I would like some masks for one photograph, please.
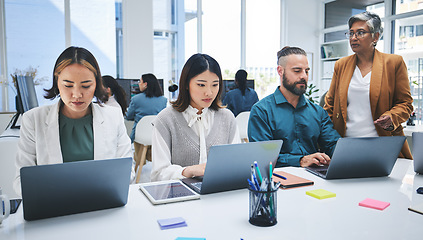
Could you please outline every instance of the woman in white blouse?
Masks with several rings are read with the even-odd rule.
[[[183,67],[179,83],[180,89],[178,99],[165,109],[158,114],[154,124],[152,139],[152,165],[151,181],[178,179],[188,177],[203,176],[206,164],[208,151],[211,146],[223,144],[240,143],[239,135],[234,116],[230,111],[222,107],[220,99],[222,88],[222,77],[220,67],[216,60],[205,54],[195,54],[189,58]]]

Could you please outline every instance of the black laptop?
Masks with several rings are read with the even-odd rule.
[[[202,177],[188,178],[182,179],[182,182],[186,184],[192,189],[198,193],[205,194],[226,191],[248,187],[248,183],[247,179],[251,179],[251,165],[256,161],[263,177],[269,178],[269,165],[270,161],[275,167],[283,141],[281,140],[270,140],[272,141],[253,142],[236,144],[220,145],[212,146],[209,151],[204,176]]]
[[[25,220],[33,220],[60,216],[117,207],[126,205],[128,196],[132,163],[132,158],[120,158],[116,159],[81,161],[58,164],[24,167],[20,169],[24,217]]]
[[[328,179],[343,179],[352,178],[377,177],[386,176],[390,174],[401,150],[406,138],[405,136],[388,136],[384,137],[347,138],[340,138],[337,143],[329,166],[314,166],[306,167],[306,170],[323,178]]]

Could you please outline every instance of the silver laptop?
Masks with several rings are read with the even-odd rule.
[[[25,220],[33,220],[79,213],[122,206],[126,205],[128,196],[132,163],[132,158],[121,158],[117,159],[81,161],[58,164],[24,167],[20,169],[24,217]]]
[[[412,149],[413,153],[414,171],[418,173],[423,174],[423,132],[413,132],[412,135],[412,141],[413,147]]]
[[[343,179],[352,178],[377,177],[386,176],[390,174],[401,150],[406,138],[405,136],[391,136],[387,137],[350,138],[340,138],[337,143],[329,166],[314,166],[306,167],[306,170],[323,178],[328,179]]]
[[[247,179],[251,179],[251,164],[257,161],[260,171],[262,176],[269,178],[269,165],[270,161],[275,167],[283,141],[281,140],[274,140],[270,141],[254,142],[236,144],[220,145],[212,146],[209,151],[205,172],[203,177],[187,178],[181,180],[199,194],[205,194],[225,191],[243,188],[247,188],[248,184]]]

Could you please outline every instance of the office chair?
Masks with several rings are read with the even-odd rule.
[[[244,142],[249,142],[248,139],[248,122],[250,114],[250,111],[245,111],[247,112],[242,112],[237,115],[236,120],[240,135],[241,141]]]
[[[135,168],[136,173],[138,168],[138,171],[136,179],[136,183],[140,182],[139,181],[141,172],[142,172],[142,168],[145,164],[147,159],[147,153],[149,149],[151,152],[153,124],[152,123],[156,117],[156,115],[147,115],[140,119],[136,127],[135,134],[134,142],[134,146],[135,150],[134,157],[136,163]],[[151,161],[151,155],[149,160]]]
[[[327,91],[321,96],[319,104],[321,107],[324,107],[325,103],[325,97],[327,93]]]

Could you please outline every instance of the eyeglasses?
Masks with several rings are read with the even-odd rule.
[[[356,37],[357,38],[363,38],[366,33],[370,33],[372,32],[364,31],[359,31],[355,32],[355,33],[351,31],[352,32],[346,32],[345,35],[347,39],[349,39],[353,38],[354,34]]]

